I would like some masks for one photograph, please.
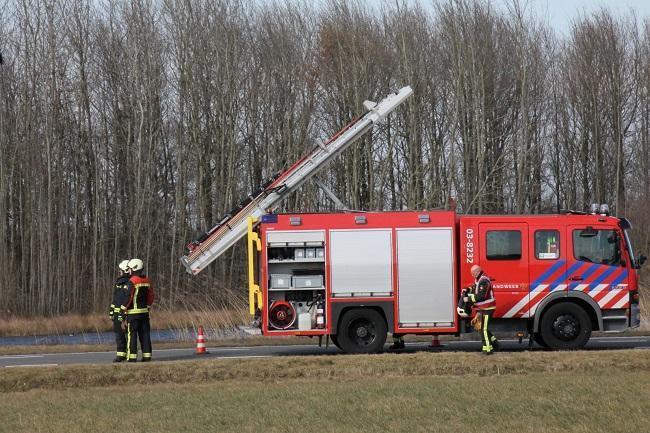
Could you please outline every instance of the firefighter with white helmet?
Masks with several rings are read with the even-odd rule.
[[[115,334],[116,348],[116,356],[113,362],[121,362],[127,359],[126,336],[122,326],[125,317],[121,310],[121,306],[125,303],[128,297],[128,281],[130,277],[128,270],[128,264],[129,260],[124,260],[117,265],[120,270],[120,275],[115,282],[113,288],[113,295],[112,302],[109,308],[109,315],[113,322],[113,329]]]
[[[479,331],[483,345],[482,350],[484,354],[489,355],[499,348],[499,342],[489,329],[492,316],[496,307],[496,302],[494,295],[490,278],[484,272],[480,266],[474,264],[470,271],[475,280],[475,284],[472,291],[464,295],[463,300],[466,304],[470,304],[476,312],[476,316],[473,323],[476,323],[476,329]]]
[[[127,283],[128,287],[128,297],[121,307],[122,312],[126,315],[127,355],[128,362],[133,362],[137,361],[137,342],[139,338],[143,357],[142,362],[151,361],[152,353],[150,334],[149,310],[154,300],[154,293],[150,281],[143,271],[144,265],[142,260],[135,258],[128,262],[130,277]]]

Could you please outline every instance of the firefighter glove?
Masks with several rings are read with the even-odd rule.
[[[479,313],[472,319],[471,324],[475,330],[476,331],[481,331],[482,327],[482,315]]]

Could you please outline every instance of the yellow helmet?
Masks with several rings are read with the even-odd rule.
[[[138,271],[143,269],[144,265],[142,260],[135,258],[128,261],[128,268],[129,268],[134,271]]]
[[[129,267],[128,266],[129,260],[127,259],[128,260],[124,260],[119,263],[118,268],[124,272],[127,272]]]

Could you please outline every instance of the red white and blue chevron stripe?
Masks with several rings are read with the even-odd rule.
[[[626,282],[628,272],[625,268],[577,261],[563,271],[566,260],[559,260],[531,283],[529,293],[525,295],[503,313],[500,317],[509,318],[528,318],[533,317],[538,306],[550,293],[561,291],[581,291],[587,294],[597,302],[601,309],[624,308],[629,307],[629,294]],[[581,281],[569,282],[568,278],[578,273],[581,277]]]

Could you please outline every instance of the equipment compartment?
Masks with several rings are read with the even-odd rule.
[[[267,309],[268,319],[268,331],[316,331],[325,329],[325,302],[326,296],[325,283],[325,232],[315,231],[276,232],[267,233],[268,303]]]
[[[269,304],[268,310],[269,324],[269,331],[307,331],[320,330],[325,328],[325,293],[324,289],[320,289],[307,291],[293,291],[290,289],[282,291],[270,291],[268,300]]]

